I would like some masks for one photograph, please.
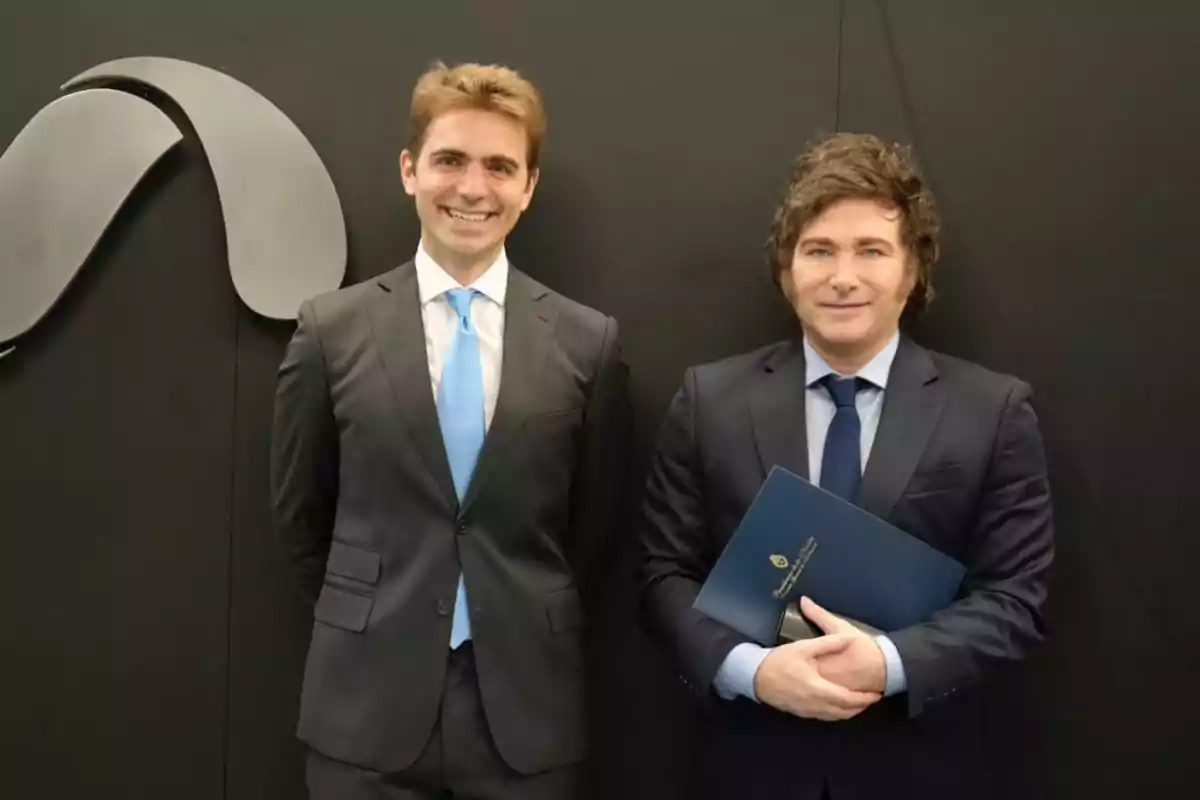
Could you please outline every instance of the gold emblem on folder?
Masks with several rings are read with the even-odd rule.
[[[799,551],[795,560],[791,562],[789,571],[781,584],[771,595],[777,599],[783,599],[789,594],[814,554],[818,544],[815,537],[809,537]],[[785,557],[778,555],[773,555],[769,558],[775,566],[781,568],[789,568],[789,562]]]

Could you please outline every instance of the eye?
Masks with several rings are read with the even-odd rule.
[[[860,252],[865,256],[872,258],[882,257],[886,255],[883,250],[877,247],[867,247]]]
[[[816,246],[807,248],[804,252],[805,257],[818,258],[825,258],[832,255],[832,249],[825,247]]]
[[[442,166],[460,166],[463,160],[458,155],[442,153],[434,157],[434,161],[435,165]]]
[[[497,162],[492,165],[492,170],[495,172],[505,176],[510,176],[514,174],[515,170],[513,166],[506,162]]]

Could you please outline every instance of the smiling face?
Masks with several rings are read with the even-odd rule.
[[[406,193],[414,197],[424,246],[434,261],[445,268],[468,273],[487,266],[495,260],[512,228],[530,203],[539,176],[536,169],[531,171],[526,160],[529,147],[528,135],[521,123],[501,113],[474,109],[458,109],[439,115],[429,124],[417,153],[406,149],[399,158]]]
[[[815,218],[800,232],[790,268],[781,273],[781,285],[813,347],[821,354],[859,369],[884,347],[899,328],[900,319],[916,281],[916,272],[901,241],[899,212],[875,200],[852,198],[836,201]]]

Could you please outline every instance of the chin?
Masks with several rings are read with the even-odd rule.
[[[858,326],[832,326],[816,330],[817,335],[822,339],[832,345],[841,346],[851,346],[865,342],[870,333],[869,329]]]
[[[474,255],[486,251],[495,247],[496,243],[493,239],[489,238],[462,237],[453,235],[449,235],[441,239],[446,246],[455,251],[464,255]]]
[[[464,253],[477,253],[482,252],[488,249],[492,246],[492,242],[476,239],[451,238],[448,243],[457,251]]]

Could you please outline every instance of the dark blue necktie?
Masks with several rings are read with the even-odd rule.
[[[868,385],[865,380],[858,378],[844,378],[830,373],[820,381],[836,404],[836,413],[828,429],[825,441],[820,473],[820,487],[852,503],[856,501],[862,473],[861,462],[861,424],[856,405],[856,396],[858,391]]]

